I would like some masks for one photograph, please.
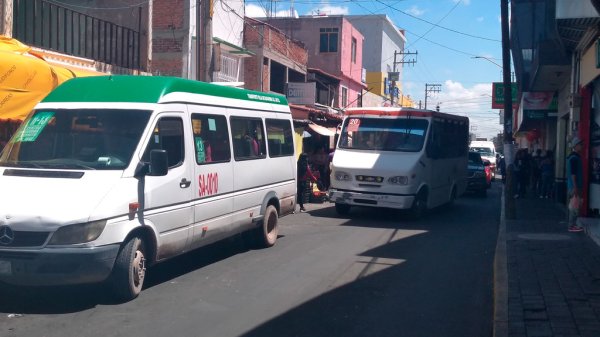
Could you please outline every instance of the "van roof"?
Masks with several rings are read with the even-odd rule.
[[[286,96],[218,85],[175,77],[153,76],[111,75],[109,76],[97,76],[74,78],[65,82],[52,91],[42,102],[121,102],[144,103],[161,103],[166,101],[162,98],[171,93],[181,93],[200,94],[212,96],[287,106]]]
[[[464,121],[468,121],[468,117],[449,114],[430,110],[409,108],[387,107],[361,107],[357,108],[347,108],[344,115],[350,116],[363,115],[368,115],[384,117],[388,116],[397,117],[440,117]]]

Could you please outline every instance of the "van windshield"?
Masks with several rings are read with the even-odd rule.
[[[428,121],[423,119],[412,119],[404,118],[400,119],[382,118],[364,118],[352,117],[345,120],[342,130],[339,146],[340,148],[406,152],[417,152],[421,150],[423,146],[428,125]]]
[[[494,156],[493,152],[492,152],[491,148],[485,147],[471,147],[471,151],[477,152],[481,154],[479,155],[486,156]]]
[[[0,154],[0,166],[27,168],[109,170],[118,170],[126,168],[131,160],[135,149],[152,112],[145,110],[104,109],[42,109],[35,111],[24,121]]]

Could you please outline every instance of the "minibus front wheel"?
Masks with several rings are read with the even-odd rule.
[[[347,204],[335,203],[335,208],[338,215],[347,215],[350,211],[351,205]]]
[[[112,277],[112,285],[117,298],[124,301],[128,301],[137,297],[140,293],[143,287],[146,271],[146,262],[144,241],[139,237],[134,236],[127,241],[120,251],[115,262]]]

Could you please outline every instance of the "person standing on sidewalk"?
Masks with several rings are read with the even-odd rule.
[[[301,153],[299,157],[297,164],[297,202],[300,207],[300,212],[304,212],[306,211],[304,207],[305,199],[305,192],[307,188],[308,184],[308,180],[316,182],[318,179],[314,174],[310,167],[308,163],[308,155],[305,153]]]
[[[582,165],[581,154],[583,147],[583,141],[575,135],[571,141],[572,151],[567,158],[567,163],[566,167],[567,175],[568,203],[568,230],[571,232],[578,232],[583,231],[583,228],[577,224],[577,219],[579,211],[579,206],[581,201],[583,182],[583,169]]]

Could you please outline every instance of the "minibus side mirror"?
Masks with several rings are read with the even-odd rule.
[[[150,151],[150,166],[149,170],[148,175],[155,176],[162,176],[167,175],[168,169],[168,159],[166,150],[158,149],[154,149]]]
[[[154,149],[150,151],[150,162],[139,162],[134,173],[134,177],[139,178],[147,175],[154,176],[163,176],[167,174],[168,170],[168,158],[166,150],[158,149]]]

